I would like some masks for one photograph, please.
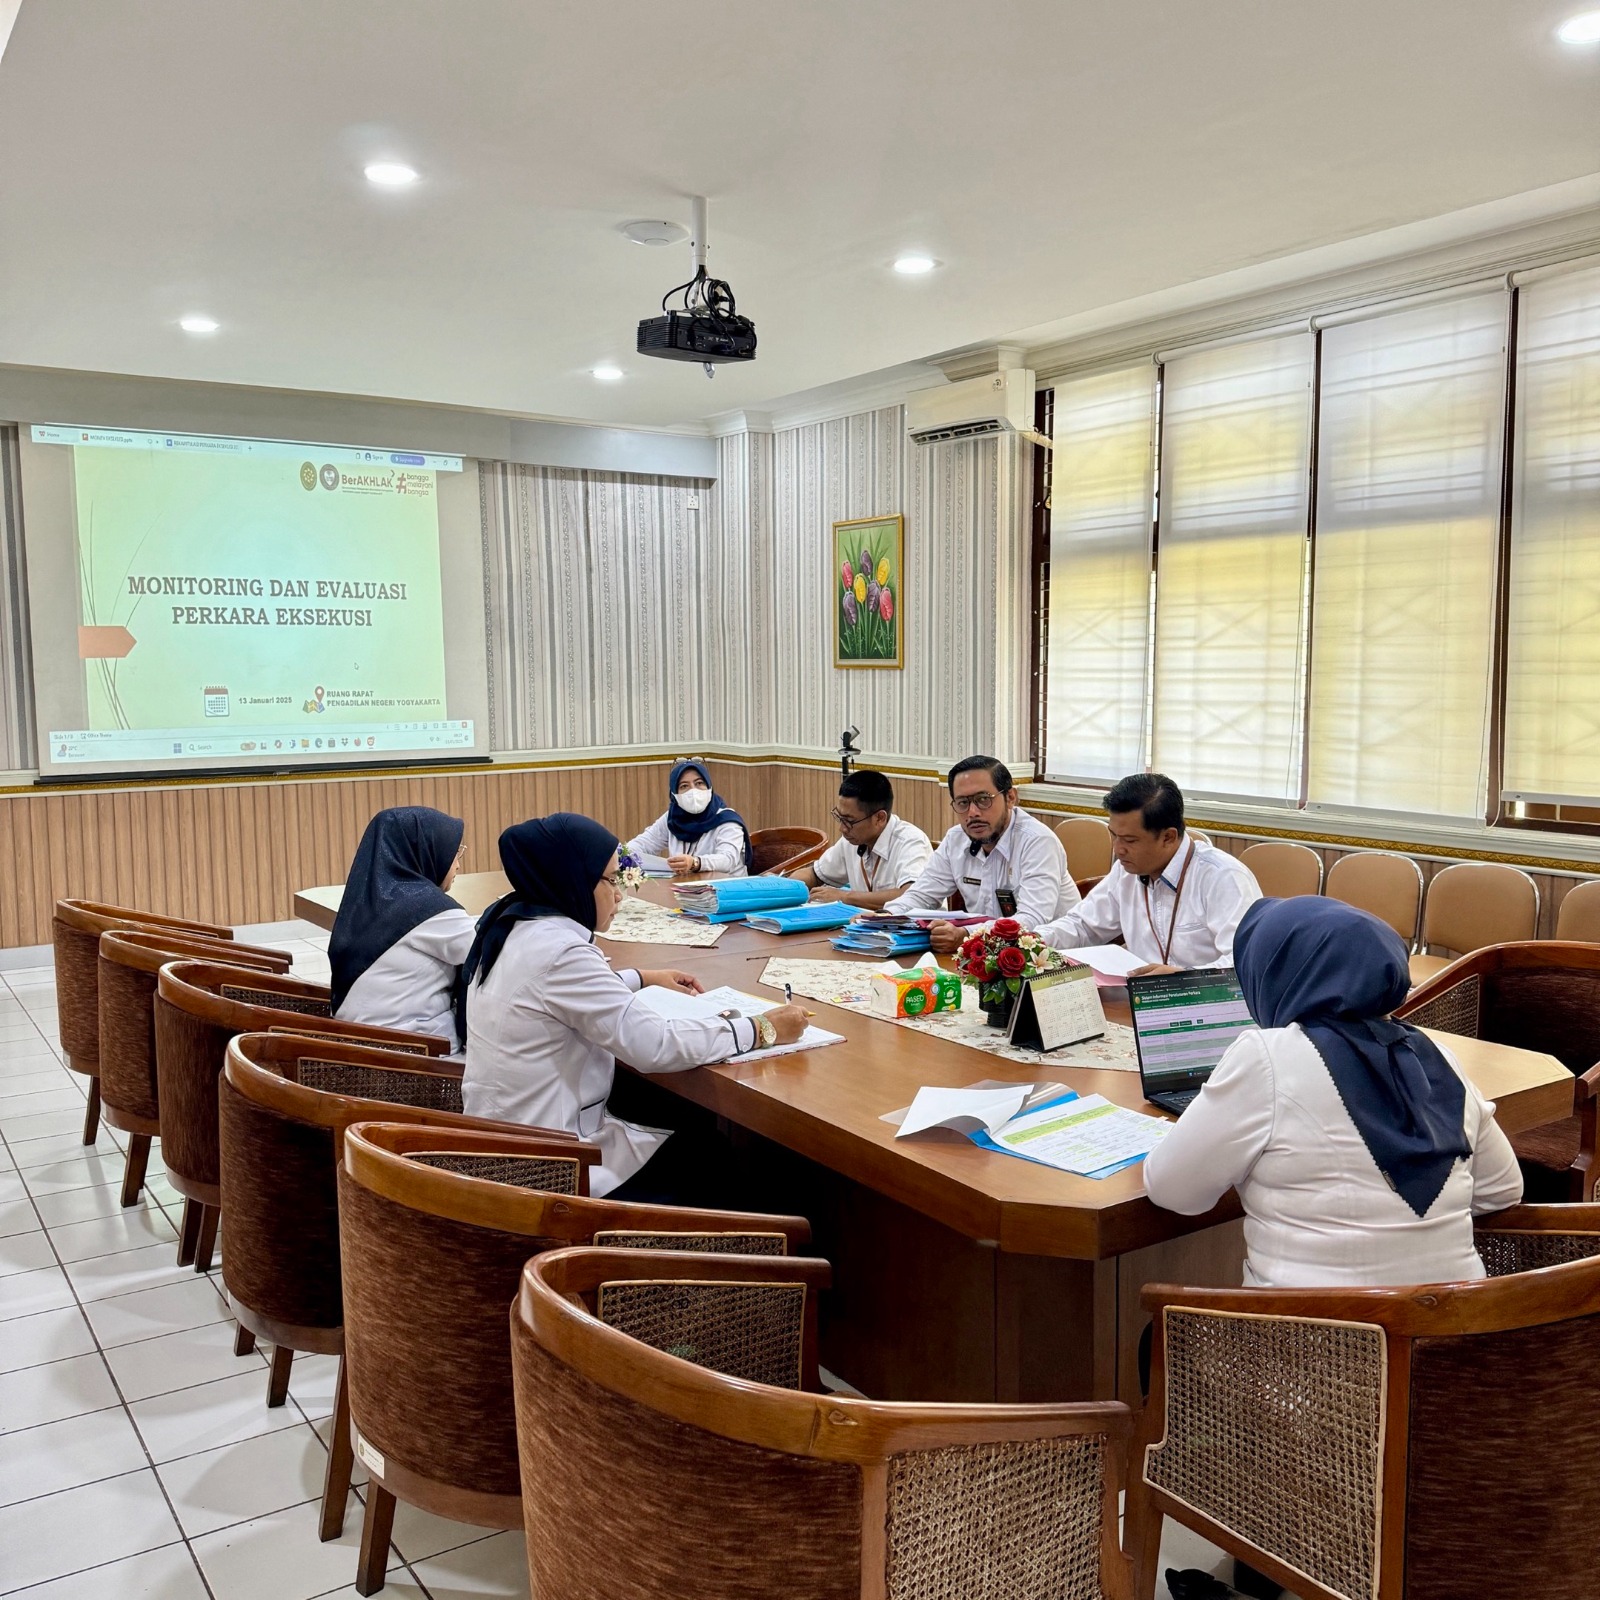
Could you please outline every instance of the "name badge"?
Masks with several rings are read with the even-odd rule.
[[[975,886],[981,886],[983,880],[977,877],[965,876],[961,879],[962,883]]]

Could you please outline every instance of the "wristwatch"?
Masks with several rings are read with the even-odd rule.
[[[769,1048],[777,1042],[776,1028],[772,1021],[764,1014],[757,1014],[751,1019],[755,1028],[758,1048]]]

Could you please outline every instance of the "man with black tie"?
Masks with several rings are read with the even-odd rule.
[[[1066,914],[1081,898],[1067,870],[1065,851],[1052,830],[1021,809],[1012,777],[1006,765],[991,756],[973,755],[958,762],[948,771],[947,786],[956,823],[946,834],[916,882],[884,908],[892,913],[944,909],[951,893],[959,893],[968,913],[990,919],[1012,917],[1031,930]],[[938,954],[953,954],[970,932],[938,921],[930,929],[931,948]]]

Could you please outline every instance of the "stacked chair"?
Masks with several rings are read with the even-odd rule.
[[[1594,1594],[1593,1530],[1600,1519],[1600,1434],[1592,1424],[1600,1399],[1600,1206],[1525,1206],[1479,1221],[1478,1246],[1490,1276],[1479,1282],[1381,1289],[1233,1290],[1147,1286],[1143,1304],[1155,1315],[1152,1384],[1133,1455],[1126,1521],[1138,1600],[1154,1596],[1162,1519],[1170,1516],[1306,1600],[1496,1600],[1506,1595],[1585,1600]]]
[[[355,1452],[370,1474],[356,1588],[369,1595],[383,1586],[396,1498],[433,1513],[491,1528],[519,1528],[523,1523],[507,1315],[529,1256],[579,1243],[612,1242],[676,1278],[684,1262],[646,1253],[651,1250],[735,1251],[744,1256],[780,1256],[810,1241],[803,1219],[637,1205],[585,1196],[581,1147],[528,1129],[488,1132],[468,1127],[360,1124],[345,1130],[338,1182],[338,1212],[344,1300],[344,1355],[335,1428],[347,1415],[355,1431]],[[336,1535],[344,1517],[342,1493],[336,1505],[324,1502],[324,1537]],[[821,1263],[794,1268],[814,1276]],[[674,1593],[707,1593],[692,1585]]]
[[[108,930],[158,930],[215,944],[232,942],[234,933],[228,927],[165,917],[139,910],[80,899],[60,899],[55,904],[52,928],[60,1040],[68,1067],[90,1079],[82,1143],[94,1145],[98,1132],[100,1109],[99,1011],[98,994],[100,936]]]
[[[143,1187],[152,1140],[161,1133],[155,1058],[154,1004],[159,968],[176,959],[215,959],[217,943],[162,930],[139,931],[112,929],[100,934],[98,959],[99,1079],[102,1114],[109,1125],[129,1135],[121,1204],[136,1205]],[[230,942],[225,949],[229,966],[281,974],[288,971],[291,958],[279,951]]]
[[[814,1335],[816,1293],[829,1279],[825,1262],[694,1253],[663,1260],[634,1249],[560,1250],[528,1261],[513,1310],[511,1336],[531,1600],[607,1600],[620,1595],[694,1596],[696,1600],[790,1600],[795,1597],[901,1600],[1125,1600],[1129,1587],[1116,1527],[1130,1416],[1119,1403],[1031,1405],[878,1403],[817,1392]]]
[[[155,1021],[158,1096],[164,1160],[170,1183],[186,1199],[177,1263],[209,1271],[220,1213],[219,1118],[218,1086],[229,1040],[239,1033],[280,1031],[343,1038],[424,1056],[447,1055],[450,1040],[332,1020],[328,988],[292,978],[205,961],[178,961],[163,966],[158,975]]]

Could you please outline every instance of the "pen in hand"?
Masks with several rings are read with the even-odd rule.
[[[784,986],[785,1004],[793,1004],[792,984],[786,982]]]

